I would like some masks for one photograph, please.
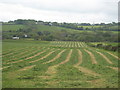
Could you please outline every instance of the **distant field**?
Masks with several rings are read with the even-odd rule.
[[[71,29],[60,27],[53,26],[43,25],[35,25],[36,28],[34,32],[39,31],[48,31],[52,32],[55,31],[53,32],[57,31],[66,30],[70,32],[80,32],[77,30]],[[24,25],[3,25],[2,28],[3,31],[7,31],[11,30],[12,31],[16,31],[21,28],[22,29],[26,28],[26,26]]]
[[[35,28],[34,32],[41,31],[47,31],[52,32],[64,30],[72,33],[86,32],[94,32],[92,31],[91,31],[87,30],[89,31],[83,30],[78,30],[72,29],[61,27],[54,26],[42,25],[35,25],[36,29]],[[12,31],[16,31],[20,29],[20,28],[23,29],[27,27],[24,25],[3,25],[2,27],[2,31],[7,31],[11,30]],[[92,28],[92,26],[83,26],[83,28]],[[109,31],[112,33],[120,33],[117,31]],[[97,28],[99,27],[103,27],[101,26],[93,26]],[[115,28],[118,26],[111,27],[113,26],[109,27],[110,28]],[[101,31],[104,32],[108,32],[106,31]],[[80,27],[81,27],[81,26],[80,25]],[[99,30],[99,29],[98,28],[98,30]]]
[[[43,41],[23,40],[3,40],[3,50],[2,54],[3,58],[3,67],[0,69],[3,70],[3,88],[55,88],[118,88],[118,68],[119,68],[118,64],[118,60],[120,60],[117,55],[117,52],[113,52],[99,49],[92,48],[88,46],[87,46],[85,42],[55,41]]]
[[[3,31],[10,31],[8,30],[14,31],[18,30],[20,28],[24,28],[24,25],[3,25],[2,28]]]

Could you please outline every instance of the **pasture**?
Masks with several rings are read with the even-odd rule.
[[[118,56],[117,57],[117,52],[113,52],[94,48],[87,46],[87,44],[83,42],[61,41],[46,41],[18,40],[3,40],[2,62],[2,68],[0,68],[1,71],[2,69],[3,81],[3,88],[118,88],[118,61],[120,60]]]

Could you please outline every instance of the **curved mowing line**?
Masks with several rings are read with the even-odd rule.
[[[120,68],[117,67],[105,66],[112,69],[116,71],[120,71]]]
[[[3,57],[11,55],[19,51],[25,50],[26,49],[30,47],[26,47],[26,48],[19,49],[14,51],[10,51],[13,53],[9,53],[5,55],[3,55]]]
[[[21,57],[22,58],[24,58],[30,55],[31,53],[28,53],[28,54]],[[36,53],[38,51],[34,50],[30,52],[32,52],[32,54]],[[40,49],[42,48],[38,48],[36,49]],[[44,46],[43,49],[45,48]]]
[[[81,47],[84,47],[81,41],[80,43]]]
[[[62,62],[57,65],[59,65],[64,64],[70,60],[71,56],[73,50],[71,49],[65,61]]]
[[[87,74],[88,75],[99,76],[101,75],[91,70],[81,66],[73,66],[75,67],[82,72]]]
[[[7,63],[5,64],[9,64],[21,62],[25,60],[21,60],[17,61]],[[27,60],[29,59],[24,59]],[[35,53],[34,51],[33,53]]]
[[[36,66],[37,65],[31,65],[33,66],[28,66],[23,68],[17,71],[25,71],[32,68]]]
[[[117,59],[120,60],[120,58],[117,56],[109,52],[106,52],[111,55]]]
[[[17,49],[18,48],[14,48],[10,49],[6,51],[7,50],[1,52],[4,52],[1,54],[6,54],[4,55],[9,54],[10,51],[11,53],[11,49],[13,51]],[[2,49],[4,50],[4,48]]]
[[[16,54],[8,60],[6,61],[10,61],[11,59],[14,60],[18,59],[16,58],[15,57],[23,55],[27,52],[31,51],[29,50]],[[35,47],[30,48],[33,49]],[[13,59],[13,58],[14,58],[15,59]]]
[[[8,56],[17,52],[21,50],[23,50],[27,48],[29,47],[27,47],[25,48],[18,48],[20,49],[17,48],[12,51],[11,51],[7,54],[2,56]],[[14,53],[11,53],[12,52]]]
[[[58,52],[58,55],[49,61],[48,61],[42,64],[52,63],[50,62],[52,62],[59,58],[63,52],[67,51],[66,50],[62,50],[59,54]]]
[[[82,62],[82,52],[78,49],[77,48],[79,56],[78,59],[79,60],[77,64],[76,64],[73,66],[82,72],[85,73],[89,75],[98,76],[100,76],[100,74],[98,74],[93,71],[88,69],[81,66],[79,66]]]
[[[26,50],[26,51],[19,53],[13,56],[15,57],[20,55],[20,56],[26,53],[27,52],[31,51],[30,50]],[[31,47],[31,49],[34,49],[34,47]]]
[[[45,52],[49,49],[51,48],[49,48],[45,50],[34,55],[30,57],[26,58],[26,60],[33,58],[40,55],[41,54]]]
[[[0,70],[11,67],[9,66],[5,66],[7,67],[0,68]]]
[[[53,53],[58,50],[53,51],[49,53],[46,55],[40,58],[41,58],[33,61],[31,61],[29,63],[33,63],[41,60],[48,57],[49,56]],[[59,50],[59,49],[58,49]]]
[[[79,47],[77,45],[77,42],[75,42],[75,47]]]
[[[81,47],[79,43],[77,43],[79,48],[80,47]]]
[[[77,64],[75,64],[75,66],[79,66],[82,62],[82,53],[78,48],[77,50],[79,55],[78,60],[79,60]]]
[[[84,43],[83,42],[84,47],[86,47],[88,46]]]
[[[71,49],[65,61],[62,61],[62,62],[52,66],[50,66],[46,72],[46,73],[51,74],[52,74],[56,73],[56,68],[62,64],[64,64],[68,62],[70,60],[71,56],[73,50]]]
[[[85,49],[83,50],[85,51],[89,54],[91,58],[92,64],[97,64],[97,62],[94,55],[89,51]]]
[[[100,52],[96,51],[96,52],[104,58],[109,64],[113,64],[107,57]]]

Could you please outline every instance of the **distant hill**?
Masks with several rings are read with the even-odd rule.
[[[21,37],[19,38],[22,39],[26,39],[24,35],[25,35],[29,36],[26,38],[31,38],[37,40],[43,40],[52,41],[56,40],[65,41],[83,41],[87,42],[91,41],[95,42],[100,41],[107,41],[118,42],[118,28],[116,23],[110,24],[94,24],[94,25],[83,23],[85,24],[74,24],[64,23],[62,24],[54,22],[53,23],[49,22],[43,22],[41,23],[40,21],[36,23],[36,21],[32,21],[30,20],[29,22],[27,21],[26,20],[21,22],[21,19],[19,22],[17,21],[5,23],[4,22],[2,28],[3,34],[3,39],[10,39],[15,36]],[[77,27],[79,28],[76,28]]]

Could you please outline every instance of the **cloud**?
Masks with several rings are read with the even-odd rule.
[[[108,22],[117,21],[117,4],[118,0],[21,0],[23,1],[17,0],[1,0],[0,6],[1,20],[4,21],[12,20],[20,18],[23,19],[33,19],[49,21],[67,22],[103,22]]]

